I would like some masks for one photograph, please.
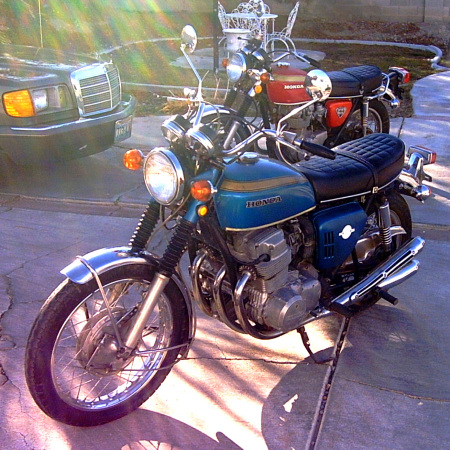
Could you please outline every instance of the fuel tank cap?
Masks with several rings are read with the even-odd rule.
[[[244,154],[239,158],[239,162],[243,164],[254,164],[258,162],[260,157],[260,155],[254,152],[249,152]]]

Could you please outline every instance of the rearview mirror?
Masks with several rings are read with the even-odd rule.
[[[193,53],[196,47],[197,43],[197,34],[193,26],[189,25],[186,25],[183,29],[181,35],[182,44],[186,53]]]
[[[329,97],[331,93],[332,87],[331,81],[328,75],[323,71],[319,69],[309,71],[305,79],[305,87],[309,95],[313,100],[317,100],[322,101]]]

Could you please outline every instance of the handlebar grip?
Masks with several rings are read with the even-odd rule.
[[[336,152],[324,146],[306,141],[302,140],[296,140],[295,142],[298,146],[304,150],[309,152],[317,156],[333,160],[336,158]]]

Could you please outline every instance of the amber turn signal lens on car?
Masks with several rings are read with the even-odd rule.
[[[29,90],[21,90],[3,94],[3,102],[6,113],[11,116],[16,117],[30,117],[35,115],[34,105]]]
[[[131,149],[126,152],[123,157],[123,163],[126,168],[130,170],[138,170],[142,168],[144,159],[143,153],[140,150],[136,149]]]
[[[193,198],[199,201],[205,202],[211,199],[213,192],[213,188],[211,184],[208,180],[199,180],[192,183],[191,188],[191,193]]]
[[[229,60],[228,58],[224,58],[222,61],[222,63],[221,63],[223,68],[226,68],[228,64]]]

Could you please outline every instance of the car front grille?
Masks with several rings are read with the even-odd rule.
[[[105,64],[95,64],[75,71],[71,73],[71,78],[73,86],[75,90],[80,115],[84,117],[111,111],[119,104],[121,97],[121,86],[119,74],[117,67],[110,63]]]

